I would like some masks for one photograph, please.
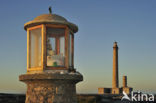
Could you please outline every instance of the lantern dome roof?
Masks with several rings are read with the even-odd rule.
[[[78,30],[78,26],[70,22],[69,22],[63,17],[56,14],[43,14],[39,16],[38,16],[35,18],[33,18],[35,19],[24,24],[24,27],[25,31],[28,27],[31,27],[42,24],[56,24],[60,25],[58,24],[63,25],[67,25],[75,34]]]

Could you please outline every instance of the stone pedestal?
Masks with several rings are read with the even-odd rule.
[[[83,76],[80,73],[76,72],[74,73],[64,73],[66,74],[58,73],[43,73],[27,74],[21,75],[19,76],[19,80],[24,82],[27,84],[27,88],[26,99],[25,103],[77,103],[76,90],[76,83],[77,83],[83,80]]]

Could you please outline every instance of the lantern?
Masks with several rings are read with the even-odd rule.
[[[24,25],[25,30],[27,30],[27,70],[28,72],[35,71],[53,70],[56,69],[63,70],[67,70],[73,68],[74,68],[74,32],[75,34],[78,30],[78,28],[76,25],[69,22],[64,18],[58,15],[54,14],[44,14],[37,17],[32,21],[29,22]]]

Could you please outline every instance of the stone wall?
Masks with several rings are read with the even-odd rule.
[[[78,102],[76,103],[116,103],[114,102],[113,101],[112,96],[110,95],[104,95],[90,94],[77,94],[77,100]],[[0,103],[25,103],[25,95],[23,94],[0,94]],[[116,101],[119,101],[117,98]],[[42,98],[37,98],[39,99],[43,98],[41,97]],[[42,103],[44,103],[43,101]]]
[[[0,97],[0,103],[25,103],[25,95],[23,94],[2,94],[1,92]]]
[[[137,102],[121,102],[121,96],[119,95],[106,95],[90,94],[77,94],[77,97],[78,103],[139,103]],[[23,94],[0,94],[0,103],[25,103],[25,95]],[[148,103],[146,102],[140,102],[143,103]]]

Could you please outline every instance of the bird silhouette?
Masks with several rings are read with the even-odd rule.
[[[49,10],[50,15],[52,13],[52,9],[50,5]]]

